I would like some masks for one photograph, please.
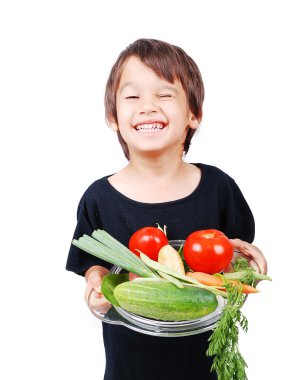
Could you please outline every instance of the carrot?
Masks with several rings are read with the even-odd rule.
[[[218,276],[214,275],[207,274],[202,272],[187,272],[186,275],[195,279],[204,285],[213,286],[220,288],[224,287],[224,280]],[[240,284],[241,287],[242,285],[242,291],[244,294],[248,294],[260,292],[257,289],[249,285],[241,283],[237,281],[233,280],[226,280],[227,283],[232,283],[235,285]]]

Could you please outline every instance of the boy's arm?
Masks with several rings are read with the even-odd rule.
[[[85,273],[86,286],[84,298],[89,307],[90,306],[93,307],[95,311],[99,312],[104,313],[108,310],[111,305],[101,293],[101,284],[103,277],[109,273],[108,269],[104,267],[96,265],[89,268]]]

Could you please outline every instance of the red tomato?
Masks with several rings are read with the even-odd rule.
[[[220,231],[211,229],[192,232],[187,238],[185,242],[183,251],[186,262],[192,270],[211,274],[218,273],[227,269],[233,257],[233,246],[225,234]]]
[[[136,250],[139,250],[153,260],[158,261],[158,256],[159,250],[164,246],[168,244],[168,240],[166,236],[163,231],[158,228],[154,227],[145,227],[136,231],[131,237],[129,243],[129,249],[138,256],[140,257],[140,253]]]

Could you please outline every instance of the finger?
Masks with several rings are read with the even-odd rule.
[[[90,303],[94,302],[94,303],[98,302],[96,303],[108,302],[107,300],[102,293],[94,291],[96,290],[94,289],[93,288],[89,295],[89,299]]]
[[[111,305],[107,299],[103,296],[99,297],[91,297],[89,306],[92,310],[93,309],[98,312],[103,313],[107,312],[107,311],[111,306]]]
[[[99,312],[103,314],[106,314],[109,309],[110,309],[112,305],[109,303],[105,305],[100,307]]]
[[[260,272],[260,269],[258,265],[254,260],[250,260],[249,263],[250,266],[254,269],[256,270],[254,271]]]
[[[253,262],[258,268],[258,272],[262,274],[267,274],[267,263],[265,258],[261,251],[256,247],[252,245],[249,251],[251,259],[252,258],[250,262],[252,263]]]
[[[88,287],[86,287],[84,295],[84,299],[87,304],[88,302],[88,298],[89,300],[90,293],[92,289]]]
[[[263,254],[258,247],[255,246],[247,242],[243,241],[239,239],[230,239],[231,243],[233,244],[234,248],[238,250],[244,255],[253,260],[256,265],[258,266],[259,270],[260,273],[265,274],[267,273],[267,263],[265,258]]]
[[[266,258],[260,257],[256,259],[256,262],[259,268],[259,272],[262,274],[267,274],[268,269],[267,267],[267,263],[265,259]]]
[[[96,285],[98,286],[94,286],[94,290],[98,293],[101,293],[101,285]]]
[[[86,288],[84,298],[87,304],[88,304],[88,301],[90,297],[90,293],[94,291],[95,293],[101,294],[101,285],[97,285],[92,287],[89,283],[88,286]],[[97,298],[97,294],[95,295]]]
[[[93,297],[95,292],[93,288],[89,289],[91,288],[86,288],[84,296],[84,299],[87,304],[88,305],[90,301],[91,298]]]
[[[230,241],[232,244],[235,250],[239,251],[240,253],[244,253],[245,256],[252,257],[252,256],[249,251],[249,246],[250,244],[241,240],[237,238],[238,239],[230,239]]]

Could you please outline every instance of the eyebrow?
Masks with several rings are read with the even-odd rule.
[[[174,93],[178,94],[178,90],[174,87],[170,85],[164,85],[160,87],[160,91],[163,90],[169,90],[174,92]]]
[[[122,92],[124,89],[125,88],[129,86],[131,86],[135,87],[134,82],[126,82],[126,84],[125,82],[119,90],[119,92]]]
[[[160,91],[164,90],[168,90],[172,91],[177,94],[178,94],[178,90],[173,86],[169,85],[164,85],[160,86],[158,90]],[[126,87],[130,87],[131,86],[136,87],[135,83],[130,81],[125,83],[124,83],[120,89],[119,91],[122,92]]]

